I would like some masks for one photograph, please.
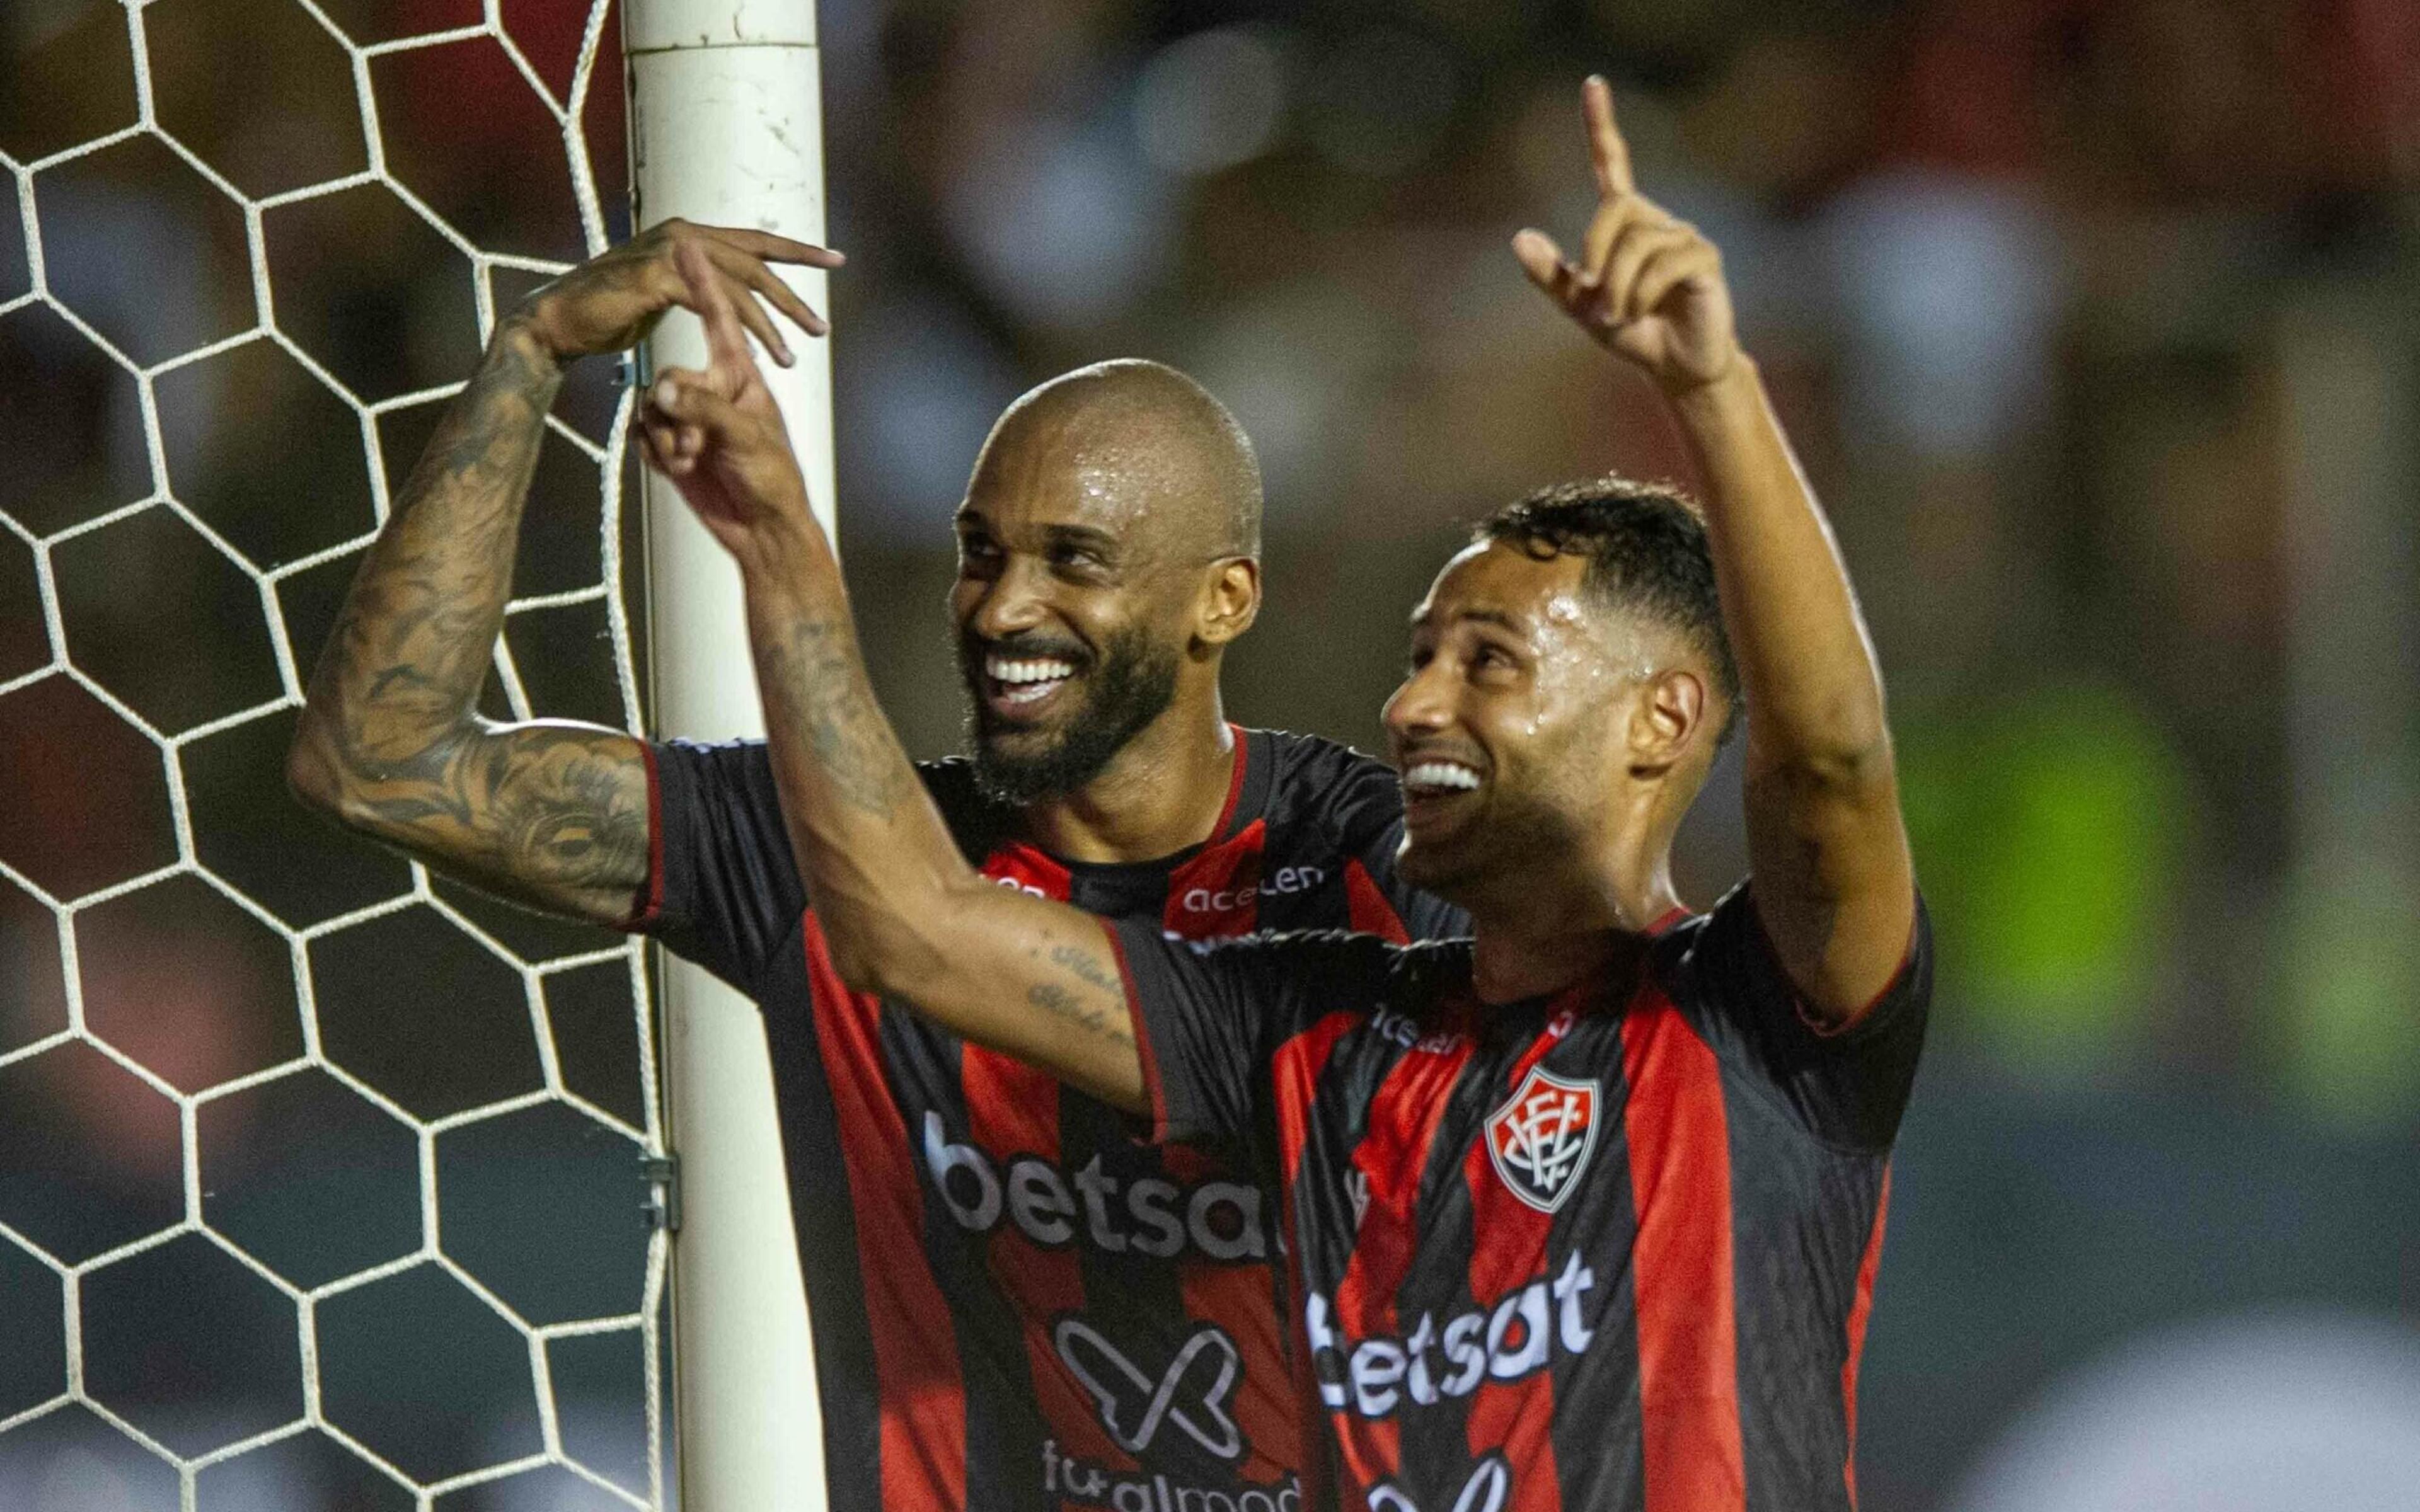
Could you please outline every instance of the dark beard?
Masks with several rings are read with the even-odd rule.
[[[1094,779],[1124,748],[1172,703],[1181,661],[1177,651],[1138,629],[1121,633],[1107,640],[1098,665],[1086,678],[1086,699],[1067,717],[1046,748],[1028,753],[1001,748],[983,700],[977,692],[969,719],[969,740],[978,789],[991,801],[1020,807],[1073,794]],[[970,690],[980,689],[985,646],[962,639],[961,654]]]

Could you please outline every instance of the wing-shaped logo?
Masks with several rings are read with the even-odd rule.
[[[1156,1381],[1090,1324],[1072,1317],[1058,1321],[1053,1338],[1059,1356],[1096,1402],[1103,1425],[1121,1449],[1138,1455],[1148,1449],[1165,1425],[1173,1425],[1211,1455],[1231,1461],[1242,1459],[1246,1447],[1242,1433],[1225,1408],[1241,1369],[1235,1344],[1214,1325],[1202,1325],[1187,1339]]]
[[[1524,1203],[1549,1214],[1559,1210],[1577,1184],[1592,1152],[1602,1092],[1596,1080],[1567,1080],[1533,1066],[1510,1099],[1490,1116],[1484,1128],[1491,1160],[1500,1179]]]

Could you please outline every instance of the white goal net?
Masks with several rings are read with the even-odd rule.
[[[469,373],[500,309],[628,228],[618,23],[605,0],[9,0],[0,7],[0,1507],[36,1512],[487,1512],[663,1505],[659,1327],[666,1241],[642,1216],[641,1157],[661,1151],[644,966],[628,941],[508,910],[307,818],[283,793],[282,756],[311,666],[359,558],[444,403]],[[498,717],[566,716],[639,728],[641,696],[625,602],[626,395],[596,362],[577,369],[551,423],[486,707]]]

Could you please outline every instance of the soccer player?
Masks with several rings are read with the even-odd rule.
[[[1591,79],[1584,96],[1602,202],[1575,263],[1536,231],[1514,239],[1524,269],[1573,318],[1662,388],[1707,483],[1704,525],[1669,494],[1621,484],[1552,491],[1498,513],[1446,567],[1413,617],[1411,669],[1386,713],[1407,804],[1400,872],[1471,911],[1477,940],[1407,946],[1335,933],[1203,945],[990,887],[961,861],[869,695],[835,563],[792,474],[768,491],[759,459],[784,455],[737,325],[711,307],[712,367],[662,376],[650,396],[649,445],[740,565],[783,809],[838,971],[1152,1120],[1158,1134],[1233,1148],[1280,1186],[1311,1371],[1350,1504],[1388,1512],[1575,1508],[1717,1512],[1853,1505],[1854,1376],[1883,1227],[1889,1148],[1912,1083],[1930,993],[1930,946],[1899,810],[1878,671],[1836,548],[1736,337],[1716,250],[1636,191],[1606,85]],[[1672,835],[1743,705],[1752,878],[1700,917],[1680,908],[1668,872]]]
[[[493,892],[566,917],[649,931],[763,1004],[818,1362],[831,1504],[940,1512],[1008,1506],[1127,1505],[1139,1495],[1270,1512],[1300,1506],[1311,1427],[1287,1361],[1292,1307],[1280,1300],[1276,1190],[1209,1151],[1144,1141],[1122,1113],[842,983],[806,904],[762,744],[705,748],[553,722],[492,726],[473,710],[508,594],[518,525],[549,405],[565,362],[629,346],[668,307],[711,294],[780,361],[787,351],[759,296],[811,333],[823,327],[767,269],[767,259],[831,267],[837,256],[764,233],[677,225],[654,229],[547,286],[499,326],[487,360],[448,413],[362,569],[315,678],[289,761],[296,791],[345,823]],[[985,442],[956,523],[962,563],[951,602],[973,708],[973,756],[922,770],[966,873],[1187,937],[1322,925],[1424,935],[1465,931],[1459,914],[1395,882],[1401,796],[1388,767],[1326,742],[1230,726],[1220,713],[1219,660],[1258,609],[1260,479],[1249,442],[1222,406],[1184,376],[1154,363],[1116,362],[1065,375],[1018,400]],[[796,479],[786,447],[767,465]]]

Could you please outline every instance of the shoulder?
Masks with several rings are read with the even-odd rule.
[[[1386,829],[1401,816],[1401,793],[1394,769],[1384,762],[1343,744],[1317,736],[1277,731],[1254,732],[1266,742],[1273,768],[1269,801],[1272,822],[1312,825],[1335,837],[1347,849],[1355,849]]]
[[[1014,810],[986,796],[976,780],[973,762],[961,755],[916,763],[916,770],[962,853],[976,861],[990,854],[1001,841],[1014,831],[1016,818]]]

